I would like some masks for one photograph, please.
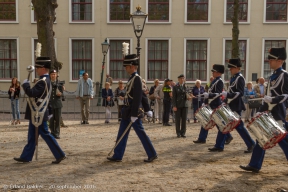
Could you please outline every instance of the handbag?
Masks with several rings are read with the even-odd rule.
[[[253,109],[258,108],[262,105],[262,101],[260,100],[256,101],[258,100],[251,100],[249,101],[248,99],[248,105],[250,109]]]
[[[117,101],[118,105],[124,105],[124,100],[119,99],[121,98],[116,98],[118,99],[118,103]]]

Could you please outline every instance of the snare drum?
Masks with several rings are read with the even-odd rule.
[[[206,105],[203,106],[196,111],[195,116],[200,123],[202,127],[206,130],[212,129],[215,125],[214,121],[211,118],[212,111],[211,108]]]
[[[266,112],[264,112],[253,118],[249,124],[247,126],[248,130],[255,136],[259,144],[264,150],[267,149],[274,147],[277,143],[284,139],[287,134],[286,130],[280,125],[277,122],[272,116]]]
[[[230,132],[236,127],[238,126],[241,120],[238,114],[234,114],[229,107],[228,108],[224,103],[214,110],[211,116],[212,120],[218,125],[219,129],[219,131],[223,133],[224,134],[226,134]]]

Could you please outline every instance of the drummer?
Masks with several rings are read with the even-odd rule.
[[[287,71],[283,70],[282,66],[287,57],[286,50],[283,46],[283,48],[271,48],[269,51],[268,57],[270,68],[274,70],[273,74],[271,75],[269,80],[270,86],[270,93],[266,91],[266,94],[263,99],[265,103],[261,106],[259,111],[262,112],[268,110],[268,104],[266,103],[277,104],[272,108],[271,113],[274,119],[278,122],[281,127],[285,121],[286,110],[284,104],[288,97],[288,75]],[[250,163],[246,166],[240,166],[241,169],[248,171],[257,172],[261,169],[265,154],[265,150],[260,147],[257,141],[251,157]],[[288,135],[283,140],[278,143],[285,155],[288,161]],[[287,131],[287,125],[286,128]]]
[[[220,64],[214,64],[212,70],[212,75],[214,78],[214,79],[211,83],[208,90],[208,93],[204,93],[205,97],[211,99],[212,99],[217,96],[222,92],[224,85],[223,80],[222,82],[221,76],[224,72],[224,65]],[[201,128],[199,136],[197,140],[196,140],[192,142],[197,143],[201,144],[206,143],[207,136],[208,134],[208,130],[205,130],[201,125]],[[215,109],[222,104],[221,98],[219,97],[215,99],[208,105],[212,108],[210,109]],[[229,144],[233,138],[230,133],[228,133],[226,139],[226,144]],[[206,105],[208,103],[208,99],[206,99],[205,101]]]
[[[223,97],[228,98],[228,102],[230,109],[235,113],[236,111],[240,117],[240,123],[236,128],[237,131],[241,137],[244,141],[248,149],[243,152],[246,153],[250,153],[252,152],[255,145],[255,143],[244,126],[244,124],[242,120],[241,119],[241,111],[246,109],[245,108],[244,103],[242,99],[242,97],[244,94],[245,80],[241,73],[241,62],[239,58],[237,59],[230,59],[228,63],[228,68],[230,68],[231,77],[230,81],[230,85],[227,92],[225,91],[222,92]],[[223,134],[222,132],[218,131],[218,133],[215,146],[212,148],[207,149],[212,152],[220,152],[224,150],[224,143],[227,136],[227,134]]]

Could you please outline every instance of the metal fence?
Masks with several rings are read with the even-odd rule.
[[[64,91],[65,101],[62,101],[63,106],[62,111],[62,118],[65,120],[81,120],[81,115],[80,102],[75,97],[75,92],[72,92]],[[6,91],[1,91],[0,89],[0,121],[4,121],[11,120],[12,118],[11,107],[11,103],[8,97],[8,92]],[[105,108],[101,106],[98,106],[99,100],[101,105],[102,105],[102,98],[94,97],[90,102],[90,113],[89,118],[90,120],[105,119]],[[26,108],[27,102],[23,95],[22,96],[19,100],[19,107],[21,119],[24,119],[24,116]],[[118,110],[116,102],[114,106],[115,107],[111,107],[111,119],[117,119],[118,117]],[[193,119],[193,111],[191,108],[191,101],[188,103],[190,104],[188,112],[188,119]]]

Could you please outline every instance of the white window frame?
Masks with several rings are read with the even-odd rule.
[[[32,49],[31,56],[32,59],[30,60],[32,61],[31,65],[35,65],[35,53],[36,47],[34,47],[34,41],[38,39],[37,37],[32,37],[31,40],[31,51]],[[55,53],[57,57],[57,40],[58,39],[54,38],[54,41]],[[30,73],[32,74],[32,80],[35,79],[35,74],[34,72]]]
[[[263,23],[267,23],[272,24],[270,23],[277,24],[287,24],[288,23],[288,18],[287,19],[287,21],[283,22],[277,21],[266,21],[266,8],[267,0],[264,0],[264,6],[263,10],[264,8],[263,15]],[[288,8],[287,9],[287,17],[288,17]]]
[[[247,20],[246,22],[240,21],[239,20],[239,24],[250,24],[251,8],[251,0],[248,0],[248,9],[247,11],[248,15]],[[224,24],[232,24],[232,22],[227,22],[226,19],[227,11],[226,13],[227,7],[227,0],[224,0]]]
[[[94,41],[94,37],[80,38],[82,37],[72,37],[74,38],[69,38],[69,82],[76,83],[79,81],[77,80],[72,80],[72,40],[92,40],[92,51],[91,49],[92,53],[92,75],[89,77],[94,81],[95,77],[94,79],[95,73],[94,68],[95,64],[94,59],[95,61],[95,56]]]
[[[16,21],[0,21],[0,23],[19,23],[18,17],[19,13],[19,9],[17,8],[19,8],[18,4],[18,0],[15,0],[15,2],[16,8],[15,6],[16,12]]]
[[[19,55],[20,57],[19,52],[20,54],[19,49],[19,38],[17,37],[1,37],[0,35],[0,40],[5,39],[16,39],[17,45],[17,72],[18,80],[21,81],[20,76],[20,66],[19,59],[20,61]],[[12,78],[9,80],[0,79],[0,82],[11,82],[11,80]]]
[[[146,21],[146,24],[171,24],[172,16],[172,0],[169,0],[169,20],[167,22],[159,21],[150,21],[150,23],[148,19],[149,17],[149,13]],[[148,14],[148,1],[150,0],[146,0],[146,10]]]
[[[95,11],[94,8],[95,4],[94,1],[96,0],[92,0],[92,21],[73,21],[72,18],[72,0],[69,0],[69,23],[72,24],[76,24],[74,23],[79,24],[94,24],[95,22],[95,17],[94,19],[95,15]]]
[[[112,24],[131,24],[132,22],[130,18],[130,20],[126,22],[122,22],[110,21],[110,0],[107,0],[107,23]],[[132,13],[136,11],[135,9],[133,12],[133,6],[134,8],[133,3],[133,2],[134,1],[130,0],[130,13]]]
[[[144,61],[145,65],[145,79],[147,80],[146,83],[154,83],[154,81],[148,81],[148,41],[151,40],[168,40],[168,47],[169,45],[168,52],[169,56],[168,57],[168,77],[166,78],[171,78],[171,38],[164,38],[166,37],[160,38],[153,38],[149,37],[151,38],[145,38],[145,63]],[[140,61],[141,59],[141,54],[140,56]],[[141,61],[140,63],[140,68],[141,66]]]
[[[187,0],[185,0],[185,7],[184,22],[186,24],[211,24],[211,6],[212,8],[211,0],[208,0],[208,6],[209,4],[208,9],[208,21],[206,22],[188,22],[187,19]]]
[[[107,38],[107,41],[110,45],[110,40],[122,40],[126,39],[130,40],[129,49],[131,54],[132,52],[133,54],[133,38],[131,37],[126,37],[128,38],[122,37],[124,38]],[[107,58],[110,58],[110,52],[108,49],[108,52],[106,56],[107,65],[106,68],[106,72],[109,72],[110,70],[110,59]],[[118,83],[118,80],[114,80],[116,81],[113,81],[113,83]],[[127,83],[127,81],[123,80],[123,83]],[[103,53],[102,56],[103,58]]]
[[[268,40],[273,40],[271,41],[276,40],[285,40],[286,42],[286,50],[288,46],[288,38],[282,38],[284,37],[280,38],[282,37],[278,38],[270,37],[265,37],[263,38],[262,39],[262,50],[261,57],[262,55],[261,62],[261,77],[265,76],[264,75],[264,59],[265,61],[264,57],[265,53],[264,55],[265,47],[265,41]],[[287,59],[286,60],[287,62]],[[286,66],[287,68],[287,65]]]
[[[249,57],[250,49],[249,51],[250,39],[248,38],[240,38],[237,40],[246,40],[246,61],[245,78],[246,82],[248,82],[250,78],[249,78],[248,74],[249,76],[249,65],[250,67],[249,61]],[[223,38],[223,49],[222,53],[223,53],[222,63],[225,67],[225,52],[226,46],[225,48],[226,40],[231,40],[232,42],[232,38],[230,37],[228,38]],[[224,79],[224,74],[220,77],[223,79],[224,83],[227,82],[229,81]],[[252,80],[252,75],[251,78]]]
[[[190,40],[203,40],[207,41],[207,68],[206,77],[206,81],[202,81],[201,79],[201,82],[205,83],[209,82],[210,76],[209,77],[210,71],[210,38],[184,38],[184,60],[183,65],[184,71],[183,73],[186,78],[186,61],[187,57],[186,55],[187,45],[187,41]],[[188,80],[185,82],[190,83],[194,83],[194,85],[196,81],[188,81]]]

